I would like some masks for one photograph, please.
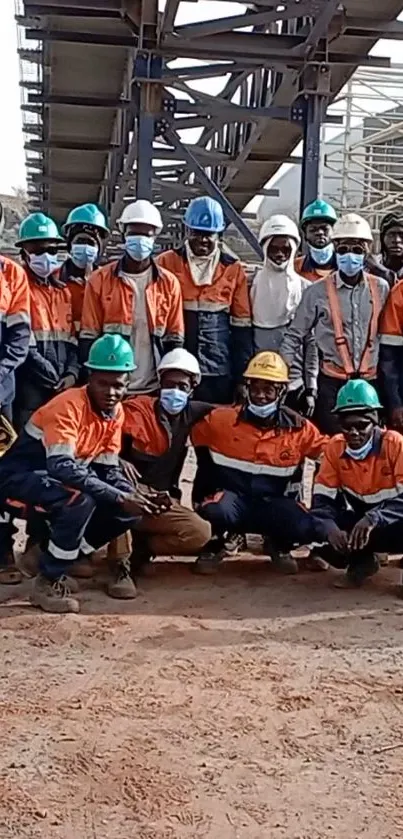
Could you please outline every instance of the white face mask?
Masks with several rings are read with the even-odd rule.
[[[371,451],[373,446],[373,439],[374,435],[372,434],[367,442],[363,446],[358,449],[352,449],[347,445],[345,449],[345,453],[350,457],[355,460],[362,460],[366,458]]]

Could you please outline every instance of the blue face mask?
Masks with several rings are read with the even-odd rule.
[[[140,262],[149,258],[153,252],[155,243],[155,241],[153,237],[141,235],[127,235],[125,238],[125,249],[128,255],[135,261]]]
[[[336,254],[337,263],[339,271],[349,277],[353,277],[363,270],[365,255],[363,254],[348,253],[346,254]]]
[[[248,398],[248,409],[251,413],[260,418],[264,419],[269,417],[273,415],[277,411],[278,407],[278,400],[262,405],[258,405],[251,402]]]
[[[328,264],[331,260],[333,256],[334,250],[334,246],[331,241],[329,244],[322,248],[316,248],[311,245],[308,246],[310,255],[315,263],[320,266]]]
[[[42,254],[32,254],[28,255],[28,263],[34,274],[43,279],[45,279],[59,267],[61,266],[57,256],[46,252]]]
[[[353,459],[358,461],[362,460],[371,452],[373,444],[373,436],[372,434],[368,441],[359,449],[352,449],[348,446],[346,446],[345,451],[346,454]]]
[[[180,413],[187,405],[189,398],[189,393],[183,391],[178,388],[163,388],[160,393],[160,402],[161,406],[167,413],[175,415]]]
[[[93,245],[81,243],[76,243],[71,245],[71,251],[70,255],[73,262],[77,267],[83,269],[94,264],[98,256],[98,247]]]

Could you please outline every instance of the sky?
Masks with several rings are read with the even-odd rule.
[[[0,193],[11,194],[15,188],[25,187],[25,171],[22,126],[22,114],[20,110],[19,61],[17,50],[17,27],[14,19],[15,9],[15,0],[0,0],[0,30],[2,37],[0,53],[0,110],[3,115],[3,128],[0,134]],[[237,14],[244,8],[236,3],[204,2],[200,0],[198,3],[191,2],[183,4],[183,13],[176,23],[183,23],[221,16],[224,11],[228,14]],[[389,55],[393,61],[399,61],[401,47],[399,42],[379,41],[373,52],[379,55]],[[211,92],[211,79],[199,84],[201,89]],[[183,137],[189,141],[195,141],[196,137]],[[160,0],[160,8],[164,7],[164,0]]]

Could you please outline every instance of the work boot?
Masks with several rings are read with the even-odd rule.
[[[34,580],[30,599],[32,604],[47,612],[54,613],[78,613],[80,609],[79,601],[73,597],[67,583],[67,578],[63,576],[53,582],[41,574],[38,574]]]
[[[275,570],[287,575],[297,574],[299,570],[297,560],[288,553],[284,553],[275,551],[277,552],[273,552],[271,559],[272,565]]]
[[[114,572],[114,578],[108,583],[107,590],[108,595],[113,598],[125,600],[134,599],[137,595],[137,590],[134,582],[131,576],[130,569],[130,560],[126,560],[118,563],[115,567]]]
[[[333,584],[335,588],[351,589],[360,588],[365,582],[369,578],[375,575],[379,571],[380,565],[378,560],[374,555],[368,559],[368,562],[361,562],[357,565],[348,567],[345,574],[335,580]]]
[[[222,539],[216,539],[211,541],[199,555],[194,565],[194,573],[205,575],[213,575],[217,572],[222,561],[227,555],[225,547],[223,547]]]
[[[17,558],[16,563],[23,575],[29,578],[33,578],[38,574],[39,568],[39,559],[42,552],[41,547],[38,543],[34,543],[28,539],[25,551]]]
[[[4,557],[4,561],[0,567],[0,585],[16,585],[22,582],[23,578],[20,570],[16,565],[14,555],[11,549]]]

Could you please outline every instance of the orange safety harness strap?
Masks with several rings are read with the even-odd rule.
[[[337,277],[333,274],[325,278],[327,294],[335,337],[335,343],[339,353],[345,377],[349,378],[355,375],[360,375],[365,378],[375,375],[375,370],[370,367],[371,355],[378,331],[378,322],[382,307],[377,280],[373,275],[367,275],[372,303],[372,312],[367,343],[362,356],[358,370],[355,370],[346,338],[343,329],[343,323],[335,281]],[[343,374],[332,365],[325,362],[322,370],[333,376],[344,378]]]

